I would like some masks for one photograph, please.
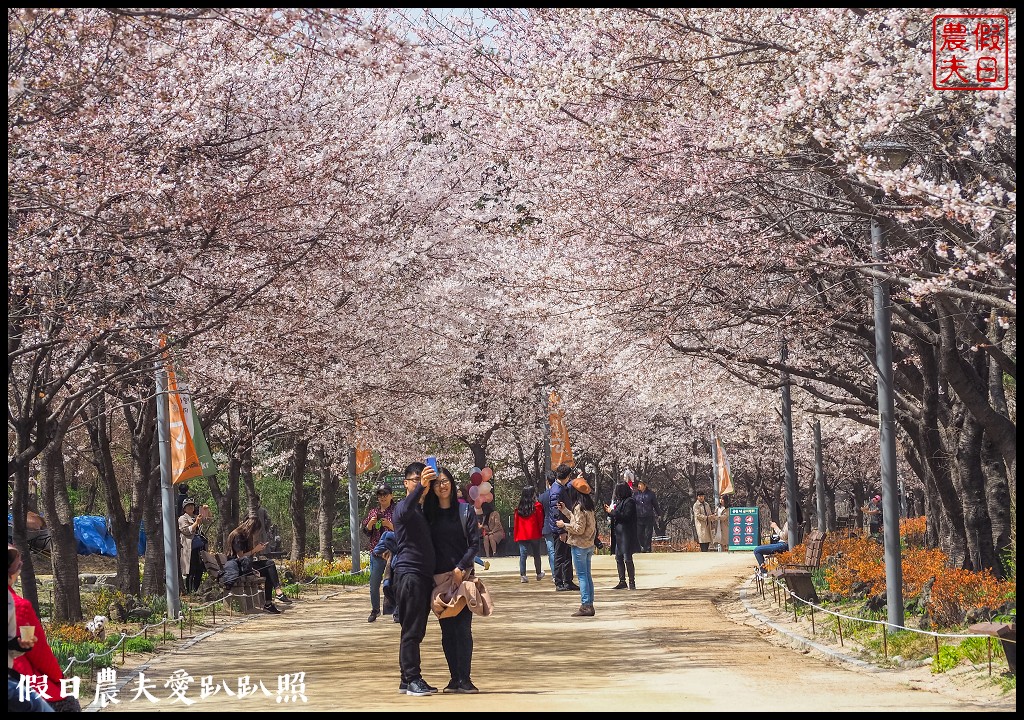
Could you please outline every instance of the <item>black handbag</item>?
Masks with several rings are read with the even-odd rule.
[[[201,532],[196,532],[192,538],[192,550],[197,550],[201,551],[208,549],[208,542],[206,537]]]

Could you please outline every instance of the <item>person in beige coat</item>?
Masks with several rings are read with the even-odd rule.
[[[694,504],[693,509],[693,516],[699,545],[702,552],[707,552],[714,536],[715,526],[717,522],[714,510],[712,506],[706,499],[706,495],[704,491],[697,492],[697,500]]]
[[[594,601],[594,587],[592,575],[592,559],[595,552],[596,519],[595,510],[596,506],[591,493],[591,489],[584,477],[578,477],[569,483],[568,487],[563,491],[564,501],[559,501],[557,505],[559,512],[566,518],[556,520],[555,525],[567,534],[567,543],[571,548],[573,562],[579,582],[581,605],[577,611],[572,613],[572,617],[591,617],[595,616]]]
[[[202,531],[202,524],[209,519],[206,512],[198,508],[194,498],[185,498],[183,505],[183,513],[178,519],[178,523],[180,546],[180,574],[185,576],[183,587],[185,593],[190,594],[195,592],[200,586],[205,567],[199,553],[206,548],[206,539]]]

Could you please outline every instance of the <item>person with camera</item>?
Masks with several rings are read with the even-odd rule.
[[[595,503],[591,494],[591,488],[584,478],[578,477],[571,481],[559,498],[557,508],[561,516],[565,517],[556,521],[557,528],[566,533],[566,543],[571,549],[571,556],[579,582],[581,606],[571,617],[591,617],[595,616],[594,601],[594,587],[592,575],[592,559],[595,552],[594,539],[596,535],[596,524]]]
[[[190,497],[184,499],[182,506],[183,511],[178,520],[180,547],[180,573],[184,578],[183,589],[186,594],[191,594],[199,590],[205,568],[200,553],[208,548],[208,541],[201,526],[212,518],[209,507],[205,505],[198,507],[195,500]]]
[[[369,510],[361,525],[363,531],[369,538],[368,547],[372,548],[376,547],[385,532],[394,530],[392,519],[394,508],[392,488],[387,484],[383,484],[376,489],[377,506]],[[367,622],[375,622],[381,611],[381,587],[386,564],[385,557],[370,554],[370,577],[369,581],[371,609]],[[394,614],[394,608],[384,607],[384,614]]]

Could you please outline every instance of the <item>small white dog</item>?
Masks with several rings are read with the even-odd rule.
[[[86,623],[85,627],[88,632],[90,632],[95,639],[101,642],[105,641],[106,635],[106,624],[108,620],[106,616],[98,615],[93,620]]]

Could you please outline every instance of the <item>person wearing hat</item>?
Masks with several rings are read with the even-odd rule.
[[[186,594],[194,593],[199,589],[205,568],[205,564],[202,560],[200,553],[207,548],[207,540],[202,530],[202,524],[211,518],[198,507],[194,498],[188,497],[182,501],[182,513],[178,520],[180,548],[180,573],[185,578],[182,587]]]
[[[693,506],[693,515],[696,531],[698,544],[701,552],[707,552],[714,535],[716,519],[711,504],[707,502],[705,491],[701,490],[697,494],[697,500]]]
[[[362,530],[369,538],[368,547],[373,548],[377,546],[382,536],[385,532],[394,530],[393,519],[394,506],[392,489],[389,484],[383,483],[376,488],[375,493],[378,505],[369,510],[361,525]],[[381,587],[386,565],[386,559],[370,554],[370,581],[369,579],[371,608],[367,621],[374,622],[381,613]],[[393,614],[394,608],[384,607],[384,614]]]
[[[591,488],[584,477],[577,477],[571,481],[560,496],[557,506],[560,513],[565,519],[559,518],[555,525],[566,532],[567,536],[566,542],[571,548],[572,559],[579,582],[581,606],[571,617],[591,617],[595,616],[594,601],[594,586],[591,568],[592,560],[595,550],[596,521],[594,500],[591,494]]]

